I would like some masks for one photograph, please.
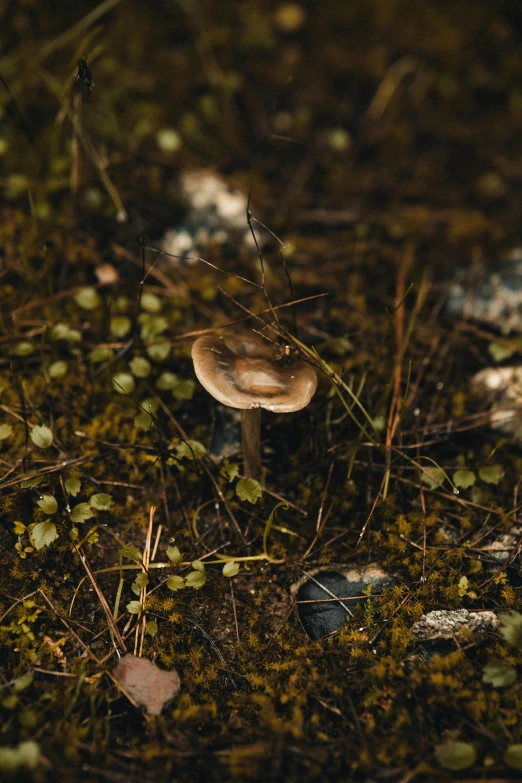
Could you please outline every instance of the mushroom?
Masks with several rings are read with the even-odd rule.
[[[281,349],[250,334],[240,334],[224,336],[210,334],[197,338],[192,348],[192,355],[196,376],[204,388],[217,400],[227,406],[242,410],[242,440],[244,463],[244,475],[248,478],[260,479],[261,474],[260,433],[261,408],[278,413],[287,413],[299,410],[307,406],[317,388],[317,376],[312,366],[303,361],[296,360],[286,355]]]

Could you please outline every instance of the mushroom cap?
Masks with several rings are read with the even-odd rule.
[[[221,336],[210,334],[198,338],[192,346],[192,355],[196,376],[202,385],[215,399],[227,406],[241,409],[262,408],[279,413],[298,411],[307,406],[317,388],[317,375],[312,366],[303,361],[296,361],[282,355],[278,348],[249,334]]]

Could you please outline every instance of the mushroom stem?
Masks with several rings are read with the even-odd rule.
[[[242,432],[242,440],[244,467],[244,477],[260,480],[261,476],[260,434],[261,412],[261,408],[253,408],[241,410]]]

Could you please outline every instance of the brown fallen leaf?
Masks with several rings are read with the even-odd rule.
[[[161,670],[152,662],[148,659],[128,654],[122,657],[112,672],[114,677],[128,694],[141,706],[145,706],[148,714],[153,715],[160,715],[165,703],[176,696],[180,689],[180,678],[176,670],[169,671]]]

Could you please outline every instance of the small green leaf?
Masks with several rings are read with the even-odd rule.
[[[0,747],[0,770],[4,771],[9,774],[21,768],[33,769],[38,765],[40,754],[40,749],[37,743],[29,740],[20,743],[17,747],[4,746]]]
[[[109,361],[113,358],[113,351],[109,348],[95,348],[90,352],[89,356],[89,360],[94,363],[99,363]]]
[[[176,453],[179,459],[184,458],[191,460],[200,458],[206,454],[206,450],[204,446],[196,440],[188,440],[183,442],[176,447]]]
[[[236,485],[236,493],[240,500],[249,502],[255,504],[259,498],[261,498],[263,493],[262,488],[259,482],[253,479],[240,479]]]
[[[125,545],[120,549],[120,553],[122,556],[132,560],[138,563],[142,563],[142,554],[138,548],[132,545]]]
[[[464,769],[474,764],[476,760],[476,752],[473,746],[469,743],[457,741],[452,741],[438,747],[436,753],[440,765],[444,768],[456,771]]]
[[[74,296],[75,302],[83,309],[90,311],[95,309],[100,306],[101,300],[96,290],[92,288],[84,288]]]
[[[31,355],[34,351],[34,346],[31,342],[23,341],[18,343],[15,347],[12,352],[14,355],[22,357]]]
[[[488,347],[489,352],[495,362],[500,362],[512,356],[514,352],[513,348],[506,345],[495,342],[491,342]]]
[[[140,588],[143,587],[147,586],[149,582],[149,578],[147,574],[142,572],[136,576],[135,582]]]
[[[437,487],[442,485],[446,477],[445,472],[440,468],[434,466],[430,466],[425,468],[421,476],[421,481],[426,484],[429,488],[433,489]]]
[[[24,690],[32,684],[33,680],[33,673],[28,671],[23,675],[15,680],[13,684],[14,690],[16,692],[20,692]]]
[[[75,506],[72,510],[70,517],[71,521],[75,523],[82,523],[94,516],[94,514],[89,503],[80,503]]]
[[[178,376],[173,373],[169,372],[163,372],[158,378],[156,382],[156,387],[161,390],[168,390],[173,389],[178,382]]]
[[[52,328],[50,335],[50,339],[56,341],[63,340],[70,343],[81,342],[81,334],[78,330],[70,328],[67,324],[59,323]]]
[[[500,633],[507,642],[517,647],[522,647],[522,614],[514,611],[513,612],[499,615],[499,619],[501,623]]]
[[[150,620],[146,623],[145,628],[145,632],[152,637],[155,637],[158,631],[158,626],[156,621],[154,620]]]
[[[148,360],[143,357],[136,356],[129,363],[130,368],[133,375],[138,378],[147,378],[151,371],[151,366]]]
[[[126,607],[128,612],[132,614],[139,614],[142,612],[143,608],[140,602],[138,601],[132,601],[128,603]]]
[[[223,567],[223,576],[227,577],[231,577],[235,576],[238,572],[240,568],[240,564],[237,562],[233,562],[231,561],[226,563]]]
[[[195,389],[195,382],[191,380],[179,380],[176,384],[172,390],[172,394],[177,401],[181,401],[188,400],[192,399]]]
[[[500,659],[495,659],[486,664],[483,668],[483,682],[488,683],[497,688],[508,687],[517,679],[517,670],[511,665],[505,661]]]
[[[36,470],[31,470],[24,474],[24,477],[20,485],[22,489],[29,488],[33,488],[39,485],[43,481],[44,477],[43,475],[38,475]]]
[[[487,483],[497,485],[500,481],[504,474],[503,468],[499,465],[492,465],[494,466],[484,467],[480,468],[478,472],[480,479]]]
[[[150,313],[157,313],[161,311],[162,305],[161,299],[157,296],[149,292],[143,292],[141,299],[140,305],[142,309]]]
[[[504,754],[503,758],[504,762],[508,767],[513,768],[518,770],[522,770],[522,744],[513,744],[508,747]]]
[[[0,425],[0,441],[6,439],[10,437],[13,431],[13,427],[9,424],[7,423],[3,423],[5,424]]]
[[[165,360],[170,352],[171,347],[170,343],[164,340],[151,343],[146,346],[146,351],[150,358],[157,362],[161,362]]]
[[[57,501],[55,497],[51,495],[42,495],[41,499],[37,501],[38,507],[45,513],[51,515],[56,513],[58,506]]]
[[[57,529],[55,525],[49,521],[45,521],[35,525],[31,532],[31,539],[36,549],[39,550],[45,546],[49,546],[57,537]]]
[[[114,505],[114,501],[110,494],[103,493],[99,493],[91,496],[89,503],[91,507],[97,510],[108,510]]]
[[[185,587],[184,579],[177,575],[175,575],[168,578],[166,584],[170,590],[175,591],[182,589]]]
[[[195,560],[191,564],[194,570],[201,572],[205,572],[205,566],[203,562],[199,560]]]
[[[75,497],[79,494],[81,487],[81,483],[79,479],[75,477],[70,477],[65,482],[65,488],[68,494]]]
[[[53,441],[53,434],[50,428],[44,425],[40,426],[36,425],[32,430],[30,436],[32,441],[37,447],[42,449],[46,449],[50,447]]]
[[[54,362],[49,366],[48,371],[49,377],[52,379],[57,379],[62,377],[66,375],[68,368],[68,364],[64,361],[59,360]]]
[[[142,313],[139,318],[141,325],[142,323],[141,334],[142,340],[147,340],[158,336],[164,332],[169,326],[167,319],[163,316],[147,314],[148,313]]]
[[[236,464],[230,464],[226,463],[222,468],[220,472],[220,475],[225,478],[230,482],[234,480],[237,476],[239,472],[239,466]]]
[[[130,394],[134,391],[135,387],[135,381],[132,375],[124,372],[120,372],[113,376],[113,386],[114,390],[120,394]]]
[[[453,476],[453,481],[456,486],[465,489],[470,487],[474,485],[476,478],[474,472],[467,470],[462,469],[456,471]]]
[[[167,557],[174,565],[178,565],[182,560],[182,556],[180,551],[178,547],[169,545],[167,549]]]
[[[201,588],[207,580],[206,574],[201,571],[195,570],[188,573],[186,577],[186,586],[191,587],[197,589]]]
[[[111,318],[110,323],[110,331],[111,335],[115,337],[120,338],[124,337],[131,330],[132,324],[131,320],[126,316],[116,316]]]

